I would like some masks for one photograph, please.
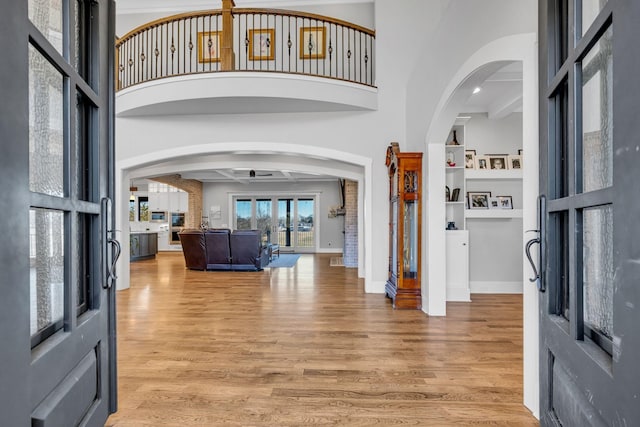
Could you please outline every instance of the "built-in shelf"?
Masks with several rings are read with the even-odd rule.
[[[510,179],[522,179],[522,169],[500,170],[486,170],[470,169],[466,169],[465,174],[465,178],[468,180],[480,180],[485,179],[489,180]]]
[[[465,212],[465,218],[485,218],[489,219],[494,218],[523,218],[523,209],[466,209]]]
[[[462,166],[446,166],[445,169],[447,172],[451,171],[455,171],[460,170],[465,168]]]

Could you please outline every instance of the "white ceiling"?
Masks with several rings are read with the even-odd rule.
[[[470,87],[460,87],[459,90],[471,90],[478,86],[481,89],[479,93],[469,95],[464,105],[464,110],[460,113],[487,113],[489,118],[496,119],[503,118],[514,112],[522,112],[522,102],[523,92],[522,79],[523,73],[522,62],[516,61],[507,64],[486,78],[476,82],[471,75],[467,81],[472,82]]]
[[[178,12],[185,11],[216,9],[220,9],[222,0],[116,0],[117,14],[134,13]],[[276,8],[299,7],[314,5],[341,4],[348,3],[373,3],[374,0],[235,0],[236,7],[243,8],[261,7],[266,8]]]

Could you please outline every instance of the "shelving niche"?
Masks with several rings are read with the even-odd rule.
[[[500,230],[517,229],[522,227],[522,169],[490,170],[482,170],[465,168],[465,150],[475,149],[478,156],[488,153],[515,154],[521,146],[510,140],[509,148],[502,148],[498,141],[472,140],[468,132],[469,120],[476,120],[475,114],[471,117],[458,118],[448,136],[445,148],[445,180],[450,195],[458,188],[458,200],[446,200],[446,228],[452,221],[457,229],[446,231],[447,301],[469,301],[474,283],[484,286],[491,283],[496,285],[495,289],[499,289],[501,283],[508,283],[512,285],[514,281],[505,281],[502,277],[488,278],[486,273],[474,278],[474,266],[479,266],[478,258],[495,250],[500,251],[506,250],[503,243],[512,237],[502,235]],[[465,204],[468,191],[490,191],[492,196],[512,196],[513,209],[468,209]],[[459,145],[449,145],[455,129]],[[516,254],[520,247],[509,244],[509,250]],[[485,126],[494,125],[485,117],[477,120],[486,120]],[[448,162],[451,158],[455,158],[455,166],[450,166]],[[487,245],[493,245],[488,252]],[[515,241],[517,233],[513,231]]]

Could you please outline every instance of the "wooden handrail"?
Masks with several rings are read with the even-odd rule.
[[[124,36],[118,38],[117,41],[116,46],[118,46],[125,42],[130,38],[145,31],[159,26],[163,24],[179,21],[183,19],[195,18],[203,16],[209,16],[222,15],[222,10],[215,9],[217,10],[207,10],[177,14],[162,18],[157,19],[148,23],[143,24],[126,33]]]
[[[323,22],[331,23],[349,28],[366,34],[375,37],[375,31],[352,23],[335,18],[311,13],[296,11],[279,9],[259,8],[235,8],[233,10],[234,14],[268,14],[282,16],[287,16],[301,18],[308,18],[312,20],[325,21]]]
[[[328,22],[343,26],[369,35],[375,38],[375,30],[370,29],[350,22],[322,15],[304,12],[281,9],[261,8],[232,8],[234,14],[270,14],[282,16],[299,17]],[[223,11],[218,9],[213,10],[206,10],[176,14],[166,17],[157,19],[148,23],[138,26],[121,37],[117,41],[117,46],[121,44],[131,37],[144,31],[161,25],[187,18],[196,18],[202,16],[221,15]]]

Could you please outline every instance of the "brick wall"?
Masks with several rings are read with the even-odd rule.
[[[345,183],[345,230],[344,253],[343,255],[345,267],[353,267],[357,268],[358,264],[358,183],[354,181],[347,181]]]
[[[190,179],[184,179],[178,174],[173,175],[169,175],[151,178],[152,180],[170,185],[180,189],[188,193],[188,209],[185,221],[186,221],[185,228],[199,228],[202,221],[203,185],[201,181]]]

